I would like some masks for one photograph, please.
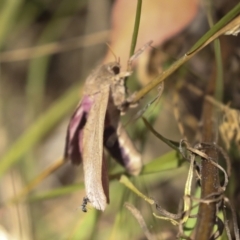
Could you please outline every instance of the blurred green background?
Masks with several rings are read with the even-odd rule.
[[[152,215],[153,208],[128,190],[115,179],[110,183],[110,195],[111,203],[103,214],[90,208],[87,214],[83,213],[79,207],[84,196],[83,175],[81,167],[73,167],[68,162],[52,172],[46,172],[46,179],[40,181],[36,187],[16,203],[10,201],[33,179],[50,166],[60,161],[63,155],[67,125],[70,117],[81,97],[81,91],[84,80],[93,68],[101,62],[107,50],[106,43],[109,39],[111,11],[114,1],[60,0],[0,0],[0,175],[1,179],[0,186],[0,239],[44,240],[53,239],[145,239],[143,232],[137,222],[124,206],[125,201],[131,201],[141,212],[150,230],[155,233],[156,239],[174,239],[177,230],[168,222],[156,220]],[[178,158],[172,150],[153,136],[144,126],[140,119],[134,124],[129,123],[128,129],[138,148],[142,150],[145,164],[155,158],[156,164],[151,167],[157,172],[131,179],[145,194],[156,199],[171,212],[177,212],[179,201],[182,196],[188,168],[186,163],[178,168]],[[168,138],[179,141],[181,138],[173,112],[172,90],[178,87],[177,82],[191,83],[203,89],[211,70],[208,63],[214,60],[214,50],[208,48],[185,67],[171,77],[159,104],[152,105],[146,117],[157,126],[158,131]],[[207,19],[202,9],[191,25],[174,39],[165,43],[160,51],[163,57],[155,61],[160,62],[164,69],[172,64],[176,58],[183,55],[208,29]],[[196,121],[200,116],[200,102],[183,91],[179,93],[183,99],[179,102],[179,108],[184,120],[196,127]],[[226,12],[225,5],[216,4],[213,9],[220,15],[215,18],[220,19]],[[113,161],[109,161],[110,173],[121,172],[118,165]],[[155,92],[141,101],[142,107],[157,94]],[[230,82],[226,88],[226,95],[234,89],[235,83]],[[188,128],[188,136],[192,140],[197,130]],[[232,48],[237,52],[237,40],[233,40]],[[136,113],[133,112],[124,119],[125,122]],[[152,55],[152,59],[158,55],[156,50]],[[195,118],[188,115],[188,110]],[[137,79],[135,73],[133,79]]]

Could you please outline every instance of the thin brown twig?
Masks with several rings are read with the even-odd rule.
[[[194,239],[199,240],[207,240],[211,237],[216,218],[216,202],[208,204],[204,203],[200,203],[199,208],[198,217],[196,227],[195,235]],[[220,187],[219,178],[219,173],[218,168],[214,165],[208,160],[202,157],[201,168],[201,200],[212,193],[217,192]],[[215,111],[215,107],[210,103],[206,100],[204,100],[203,110],[202,117],[203,126],[202,133],[202,142],[216,142],[216,123],[214,120]],[[214,96],[215,83],[216,79],[216,69],[215,67],[209,82],[207,90],[208,95]],[[204,151],[206,155],[218,164],[218,153],[215,147],[210,148],[206,148]]]
[[[154,240],[156,239],[150,232],[140,211],[131,204],[127,202],[126,201],[125,206],[132,214],[138,222],[143,231],[145,235],[148,240]]]
[[[227,197],[224,198],[224,203],[229,205],[231,211],[232,217],[233,227],[234,231],[235,239],[238,240],[240,239],[239,230],[237,220],[237,216],[236,211],[233,205],[232,205]]]

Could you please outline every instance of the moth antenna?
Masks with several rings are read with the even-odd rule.
[[[113,55],[115,59],[116,62],[119,63],[120,63],[120,58],[118,57],[117,56],[114,52],[110,45],[107,43],[106,44],[108,47],[110,51]]]

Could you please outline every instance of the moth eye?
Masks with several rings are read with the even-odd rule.
[[[112,68],[112,72],[113,71],[115,75],[119,74],[120,70],[121,69],[117,66],[115,66]]]

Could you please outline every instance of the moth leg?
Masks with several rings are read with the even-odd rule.
[[[136,115],[135,119],[137,119],[143,115],[147,110],[155,101],[159,101],[160,98],[164,89],[164,82],[163,82],[159,84],[158,89],[158,93],[156,97],[149,102],[148,102],[146,106],[139,110]],[[137,103],[133,103],[133,101],[135,98],[136,92],[134,93],[127,99],[129,107],[132,108],[134,108],[138,106],[138,101]]]
[[[134,99],[136,92],[134,93],[130,96],[123,102],[119,108],[121,112],[121,115],[124,115],[129,108],[133,108],[137,107],[139,103],[137,102],[138,103],[133,103],[132,99],[133,100]]]
[[[131,70],[132,66],[132,62],[141,54],[145,51],[147,47],[150,47],[153,42],[152,40],[143,45],[143,47],[139,49],[132,55],[128,61],[128,64],[127,69],[130,70]]]
[[[132,71],[132,63],[135,59],[139,57],[139,55],[143,53],[148,47],[150,47],[153,42],[152,40],[143,45],[143,47],[139,49],[129,58],[127,66],[127,72],[122,72],[123,76],[126,77],[130,75],[131,75]],[[121,113],[122,115],[125,114],[126,110],[129,108],[134,108],[138,106],[138,103],[133,103],[133,99],[135,98],[135,94],[137,93],[133,93],[124,101],[121,107],[122,109]]]

